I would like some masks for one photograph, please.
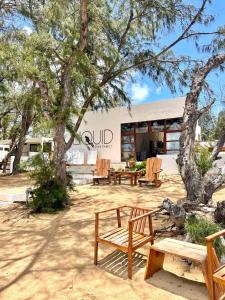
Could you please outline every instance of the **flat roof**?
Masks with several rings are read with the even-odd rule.
[[[155,120],[166,119],[179,118],[183,116],[184,109],[185,103],[185,97],[178,97],[174,99],[168,99],[140,104],[131,106],[130,111],[127,107],[123,106],[112,108],[107,111],[87,111],[82,122],[86,122],[90,124],[102,123],[111,122],[125,123],[146,121]]]

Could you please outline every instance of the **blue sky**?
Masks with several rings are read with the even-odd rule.
[[[136,83],[129,82],[127,85],[127,91],[132,101],[132,104],[137,104],[171,98],[182,95],[182,93],[178,91],[176,94],[171,94],[170,90],[165,86],[156,86],[147,76],[143,77],[136,73]],[[198,30],[205,31],[212,31],[216,30],[216,28],[225,24],[225,20],[224,16],[225,12],[225,0],[212,0],[211,6],[208,4],[207,8],[207,12],[215,16],[215,21],[208,26],[204,28],[198,28]],[[194,42],[190,40],[191,41],[183,41],[174,48],[174,52],[179,55],[188,55],[194,58],[208,59],[206,58],[210,55],[208,54],[199,53],[194,46]],[[218,78],[215,74],[211,74],[208,79],[208,81],[212,87],[218,90],[221,86],[225,84],[225,74],[220,73]],[[179,31],[166,38],[168,41],[168,43],[174,39],[179,35]],[[209,39],[204,36],[199,40],[202,44],[206,44]],[[190,0],[186,2],[198,5],[202,2],[199,0],[190,1]],[[188,90],[184,90],[183,94],[184,96]],[[218,105],[217,107],[218,111],[219,109]]]

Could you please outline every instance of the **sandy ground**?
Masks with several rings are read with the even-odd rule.
[[[160,188],[148,187],[133,187],[123,184],[119,186],[108,185],[94,186],[89,185],[77,187],[77,192],[73,192],[71,208],[54,215],[43,214],[22,218],[23,210],[17,206],[0,208],[0,300],[40,300],[44,299],[65,300],[84,299],[82,300],[108,299],[127,300],[145,299],[158,300],[207,299],[207,291],[200,271],[197,266],[188,266],[185,262],[173,257],[166,256],[164,269],[155,274],[151,279],[144,281],[144,275],[148,245],[142,248],[135,254],[134,273],[133,280],[127,279],[126,257],[112,248],[100,246],[98,267],[93,265],[94,213],[96,211],[127,204],[143,207],[156,208],[164,198],[168,197],[175,201],[184,197],[185,193],[179,178],[175,177],[171,179],[164,178],[164,182]],[[32,185],[25,175],[11,177],[0,177],[0,190],[21,189]],[[115,222],[115,218],[110,215],[105,215],[101,221],[102,229],[111,227]],[[167,221],[159,218],[154,220],[155,228],[163,227]],[[216,200],[224,200],[224,188],[214,195]]]

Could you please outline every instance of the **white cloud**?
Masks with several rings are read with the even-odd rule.
[[[158,89],[157,87],[155,93],[158,95],[160,95],[162,91],[162,87],[158,87]]]
[[[31,27],[25,26],[24,25],[23,30],[27,35],[31,35],[33,31]]]
[[[145,100],[149,95],[150,91],[150,88],[145,84],[141,85],[143,84],[136,83],[131,86],[131,98],[136,102],[141,102]]]

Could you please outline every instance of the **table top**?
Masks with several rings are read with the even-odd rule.
[[[112,173],[121,174],[137,174],[141,171],[129,170],[122,170],[120,171],[112,171]]]

